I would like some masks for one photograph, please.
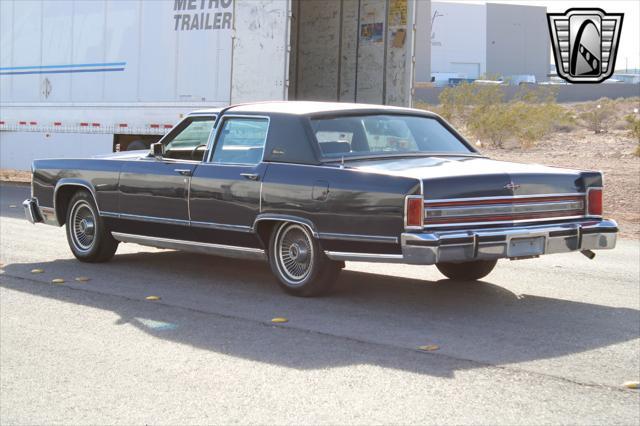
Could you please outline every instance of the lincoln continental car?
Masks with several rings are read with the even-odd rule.
[[[126,152],[85,159],[46,159],[33,162],[32,195],[24,204],[27,220],[65,227],[68,243],[75,258],[85,262],[104,262],[113,257],[120,242],[251,259],[267,260],[281,288],[296,296],[315,296],[329,291],[346,261],[385,262],[436,266],[448,279],[479,280],[491,272],[499,259],[523,259],[548,254],[578,251],[592,258],[594,249],[614,249],[618,228],[614,221],[603,218],[603,178],[601,173],[495,161],[485,157],[439,116],[420,110],[371,105],[304,102],[275,102],[242,105],[191,113],[149,151]]]

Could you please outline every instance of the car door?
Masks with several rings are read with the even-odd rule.
[[[224,231],[249,232],[260,209],[261,180],[267,167],[262,161],[269,125],[269,118],[261,116],[249,116],[225,115],[217,126],[215,137],[209,157],[198,166],[191,181],[190,202],[191,222],[194,227],[207,227]],[[221,234],[223,238],[240,238],[246,244],[241,235]]]
[[[195,168],[201,160],[215,120],[215,115],[199,115],[187,117],[171,132],[160,141],[165,147],[165,153],[162,158],[149,157],[126,162],[121,170],[119,182],[119,211],[121,219],[137,222],[158,223],[173,225],[189,225],[188,195],[191,177]],[[137,227],[141,230],[148,229],[148,227]]]

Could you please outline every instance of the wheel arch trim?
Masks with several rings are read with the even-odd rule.
[[[101,215],[100,209],[97,200],[95,189],[90,183],[82,179],[72,178],[64,178],[59,180],[56,184],[54,189],[53,200],[53,209],[55,213],[58,226],[62,226],[65,219],[61,217],[58,204],[58,194],[60,189],[66,187],[73,187],[73,186],[81,188],[88,190],[92,197],[97,210],[98,215]]]
[[[283,222],[287,222],[296,223],[307,227],[311,231],[313,238],[319,239],[319,235],[315,226],[313,222],[307,219],[295,216],[288,215],[282,214],[260,214],[255,218],[252,228],[253,233],[257,233],[260,222],[266,221]]]

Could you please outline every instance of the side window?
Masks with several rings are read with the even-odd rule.
[[[205,117],[197,117],[189,118],[184,121],[174,130],[175,134],[164,141],[165,145],[165,157],[170,158],[189,160],[202,160],[211,130],[215,121],[215,117],[207,116]]]
[[[268,120],[263,118],[236,118],[230,117],[223,120],[222,125],[215,147],[212,159],[212,163],[229,164],[258,164],[262,160],[268,129]]]

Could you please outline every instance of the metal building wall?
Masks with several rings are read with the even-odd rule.
[[[450,77],[467,78],[480,78],[486,71],[486,36],[487,30],[486,9],[485,5],[433,2],[431,6],[431,74],[441,75],[443,79]]]
[[[432,31],[431,21],[431,17],[433,6],[431,0],[422,0],[415,3],[416,8],[415,19],[415,25],[416,29],[415,38],[415,46],[414,55],[415,59],[414,72],[414,82],[429,82],[431,77],[432,64],[431,29]]]
[[[546,18],[546,7],[499,4],[488,3],[487,8],[487,65],[486,70],[488,74],[512,75],[525,74],[534,74],[537,81],[546,81],[549,70],[550,58],[550,44]]]

